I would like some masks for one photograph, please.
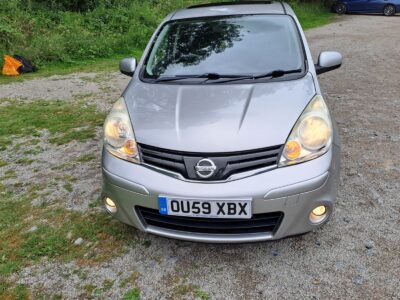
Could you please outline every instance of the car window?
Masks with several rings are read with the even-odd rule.
[[[290,70],[303,68],[304,62],[304,56],[296,24],[290,16],[278,15],[254,15],[248,16],[221,18],[211,18],[192,20],[182,20],[167,24],[161,31],[147,59],[144,75],[149,78],[155,78],[167,76],[196,75],[207,73],[215,73],[227,75],[244,75],[261,74],[277,70]]]

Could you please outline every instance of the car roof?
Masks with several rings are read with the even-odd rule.
[[[191,18],[209,17],[216,16],[241,15],[258,14],[287,14],[287,4],[282,2],[274,1],[243,1],[241,2],[228,2],[214,3],[199,5],[192,6],[185,9],[179,10],[172,15],[170,20],[175,20]]]

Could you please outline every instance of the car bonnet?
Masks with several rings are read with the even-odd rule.
[[[218,84],[192,85],[171,83],[157,84],[145,83],[138,80],[133,80],[123,95],[130,115],[137,142],[143,144],[167,149],[183,151],[209,153],[242,151],[280,145],[284,144],[293,127],[303,111],[316,92],[312,74],[308,74],[302,78],[297,80],[247,84]]]

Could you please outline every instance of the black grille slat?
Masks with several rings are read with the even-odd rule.
[[[238,163],[248,161],[259,160],[265,158],[276,157],[278,156],[280,152],[280,147],[279,149],[271,151],[268,151],[250,154],[245,154],[236,156],[228,157],[229,162],[232,163]]]
[[[227,223],[213,222],[213,228],[220,230],[238,229],[251,228],[257,228],[261,227],[274,226],[277,220],[271,218],[267,220],[260,220],[254,221],[250,224],[246,221],[242,222],[236,221],[238,222],[225,222]],[[203,220],[197,221],[195,217],[191,222],[186,222],[183,218],[183,220],[179,219],[165,218],[161,218],[149,215],[144,215],[147,222],[156,222],[165,224],[169,224],[179,226],[183,226],[193,228],[209,228],[209,220],[207,223]]]
[[[152,165],[167,170],[179,173],[186,178],[196,180],[207,181],[223,180],[234,174],[244,172],[260,169],[277,165],[280,154],[282,150],[283,146],[275,146],[267,148],[239,152],[221,153],[205,153],[185,152],[159,148],[151,146],[140,144],[139,147],[142,159],[145,164]],[[214,161],[218,169],[212,177],[204,179],[196,174],[195,169],[197,162],[204,158],[208,158]]]
[[[271,165],[276,164],[277,160],[273,157],[274,158],[269,158],[252,161],[240,162],[235,162],[233,163],[229,162],[227,168],[243,169],[244,168],[254,167],[260,165],[270,166]]]
[[[155,164],[160,165],[164,165],[173,168],[179,168],[184,167],[184,165],[183,163],[179,163],[165,160],[153,157],[149,157],[148,156],[147,161],[152,162]]]
[[[257,214],[253,215],[252,219],[253,221],[264,220],[273,219],[279,217],[280,213],[269,213],[267,214]],[[154,209],[140,208],[142,210],[142,214],[146,214],[146,216],[155,217],[159,217],[160,215],[159,211]],[[212,219],[214,223],[231,223],[233,219],[223,218],[216,218]],[[209,222],[211,218],[196,218],[196,221],[203,222]],[[186,217],[175,217],[184,219]],[[246,221],[246,219],[239,219],[242,221]]]
[[[248,158],[246,159],[242,158],[235,160],[230,160],[229,163],[231,165],[244,163],[248,162],[261,161],[266,160],[270,160],[273,162],[277,160],[277,156],[275,155],[260,155],[260,156],[252,158]]]
[[[183,161],[182,156],[173,154],[158,152],[160,151],[156,151],[142,148],[142,153],[147,156],[157,158],[165,159],[177,162],[179,162],[183,163]]]
[[[279,226],[283,217],[283,212],[277,212],[262,214],[256,214],[250,219],[224,219],[202,218],[197,218],[174,216],[167,216],[159,214],[158,210],[140,207],[136,207],[137,211],[145,225],[149,225],[164,228],[188,232],[206,233],[217,234],[229,234],[252,233],[262,233],[275,232]]]

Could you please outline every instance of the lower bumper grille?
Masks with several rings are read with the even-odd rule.
[[[260,214],[256,214],[250,219],[223,219],[201,218],[170,216],[161,215],[158,210],[141,207],[136,207],[137,212],[145,226],[148,225],[175,230],[187,232],[191,232],[211,234],[232,234],[255,233],[273,233],[278,229],[284,214],[281,212],[276,212]]]

